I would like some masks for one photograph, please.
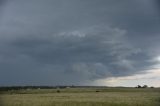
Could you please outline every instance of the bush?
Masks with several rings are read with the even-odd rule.
[[[60,93],[60,90],[57,90],[57,93]]]
[[[148,88],[148,86],[146,85],[144,85],[143,88]]]

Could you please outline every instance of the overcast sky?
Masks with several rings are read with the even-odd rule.
[[[147,84],[151,86],[160,86],[160,61],[160,2],[157,0],[0,0],[0,86],[13,85],[95,85],[118,86],[135,86],[139,84]]]

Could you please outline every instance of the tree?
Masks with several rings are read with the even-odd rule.
[[[154,88],[152,85],[150,88]]]
[[[143,88],[139,85],[137,85],[137,88]]]
[[[147,88],[149,86],[145,85],[144,84],[143,88]]]

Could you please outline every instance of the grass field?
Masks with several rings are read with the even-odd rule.
[[[24,90],[13,90],[2,92],[0,94],[0,106],[160,106],[160,89],[158,88],[144,88],[146,89],[140,88],[142,89],[134,88],[67,88],[63,89],[58,89],[61,91],[57,93],[57,89],[36,89],[30,90],[32,89]]]

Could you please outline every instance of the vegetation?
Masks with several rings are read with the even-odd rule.
[[[63,88],[55,88],[49,89],[43,88],[38,88],[30,89],[32,88],[20,89],[14,89],[4,90],[4,89],[0,91],[0,106],[160,106],[160,88],[153,88],[155,89],[149,88],[142,89],[136,88],[122,88],[98,87],[86,87],[82,88],[76,87],[71,88],[69,87],[65,87]]]
[[[146,85],[140,86],[142,85],[137,85],[136,88],[148,88],[148,86]],[[149,88],[153,88],[155,87],[151,87]]]

